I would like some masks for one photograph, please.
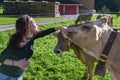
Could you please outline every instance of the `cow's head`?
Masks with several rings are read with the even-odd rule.
[[[69,39],[64,38],[62,34],[62,32],[56,32],[52,34],[56,37],[57,37],[57,43],[54,49],[54,52],[60,54],[58,53],[62,53],[64,51],[69,51],[70,43],[68,40]]]
[[[91,40],[95,40],[95,41],[99,40],[100,37],[102,33],[106,30],[110,28],[111,27],[107,25],[108,19],[106,18],[102,18],[94,21],[89,21],[82,24],[73,25],[68,27],[65,27],[65,29],[69,32],[67,34],[63,32],[62,32],[65,38],[69,38],[67,37],[71,38],[74,38],[74,36],[76,40],[78,40],[90,38]]]
[[[106,33],[111,33],[109,32],[113,29],[111,28],[107,25],[108,20],[107,18],[103,18],[101,19],[100,19],[93,21],[86,22],[82,24],[74,25],[71,26],[66,28],[66,29],[68,32],[69,33],[64,33],[64,31],[62,31],[63,36],[67,38],[72,41],[72,42],[80,47],[85,49],[86,51],[87,52],[92,53],[96,52],[100,51],[99,52],[103,49],[102,46],[104,46],[105,42],[105,40],[106,42],[109,36],[110,35]],[[99,50],[96,49],[96,47],[99,47]]]

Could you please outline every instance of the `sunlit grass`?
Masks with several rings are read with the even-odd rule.
[[[3,14],[3,10],[0,6],[0,14]]]
[[[0,25],[6,25],[11,24],[15,24],[15,23],[17,19],[20,15],[0,15]],[[48,20],[54,19],[54,17],[33,17],[35,21]]]

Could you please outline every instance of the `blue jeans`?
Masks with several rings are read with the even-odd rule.
[[[0,73],[0,80],[23,80],[22,77],[22,76],[16,78],[15,76],[15,78],[13,77],[8,76]]]

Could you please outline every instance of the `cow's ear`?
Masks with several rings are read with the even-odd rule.
[[[51,34],[55,37],[57,37],[58,33],[59,32],[55,32]]]
[[[105,16],[101,19],[106,23],[108,23],[108,17]]]

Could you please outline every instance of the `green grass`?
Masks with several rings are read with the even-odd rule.
[[[11,24],[15,24],[16,21],[19,16],[18,15],[14,16],[16,15],[0,15],[0,25],[6,25]],[[54,19],[54,17],[47,17],[49,18],[45,17],[33,17],[35,21],[48,20]]]
[[[3,10],[0,6],[0,14],[3,14]]]
[[[120,16],[118,17],[117,18],[114,14],[114,21],[113,19],[114,27],[120,28]]]
[[[15,16],[5,15],[0,15],[0,25],[15,24],[15,22],[18,17],[19,16]]]
[[[70,48],[70,50],[69,52],[65,52],[61,55],[58,55],[53,52],[53,50],[57,42],[57,39],[51,35],[49,35],[42,38],[35,40],[34,45],[34,53],[31,59],[30,60],[30,65],[25,71],[23,75],[24,80],[81,80],[85,71],[85,67],[76,56]],[[9,39],[10,35],[14,33],[15,30],[7,30],[9,31],[0,32],[0,48],[0,52],[5,48]],[[51,27],[60,26],[62,25],[65,26],[69,25],[74,24],[74,20],[69,20],[71,21],[66,21],[57,23],[57,22],[49,24],[41,25],[41,30],[46,29]],[[107,72],[105,77],[104,80],[110,80],[110,76],[108,72]],[[94,76],[94,80],[102,80],[103,78],[96,76]]]

